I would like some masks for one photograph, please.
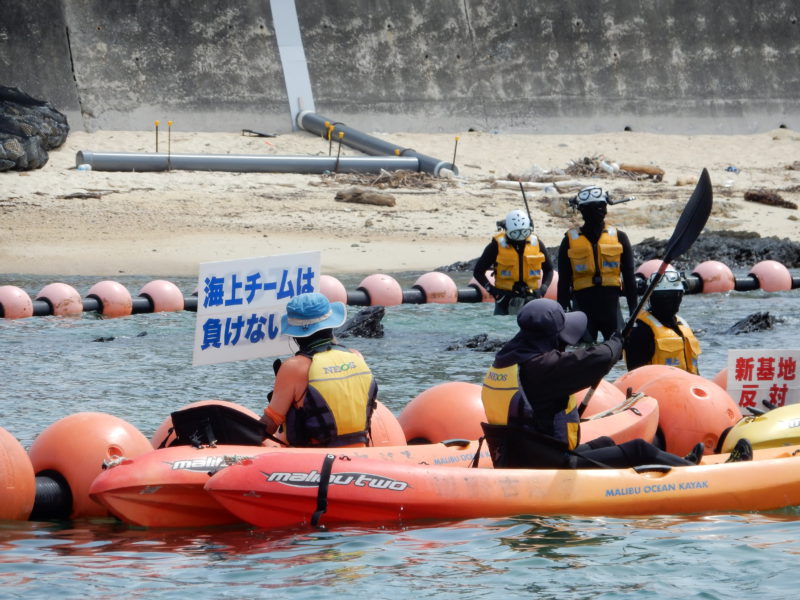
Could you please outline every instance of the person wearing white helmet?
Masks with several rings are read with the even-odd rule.
[[[628,370],[650,364],[660,364],[677,367],[693,374],[699,374],[698,360],[701,350],[698,340],[685,320],[678,315],[685,288],[685,278],[671,267],[666,270],[651,294],[648,307],[639,314],[625,344],[625,359]],[[647,282],[651,284],[657,274],[653,273]]]
[[[620,307],[620,296],[624,295],[627,302],[629,314],[633,315],[638,299],[632,247],[627,235],[616,227],[606,224],[607,206],[612,203],[609,194],[598,186],[589,186],[582,189],[569,203],[582,214],[584,222],[582,226],[569,229],[561,242],[558,255],[558,287],[557,300],[565,310],[579,310],[587,314],[588,319],[587,332],[582,341],[594,344],[601,332],[604,340],[608,340],[613,333],[620,330],[624,324]]]
[[[516,314],[520,307],[532,299],[543,297],[552,280],[553,266],[544,243],[533,232],[533,224],[528,214],[521,210],[511,210],[503,221],[498,222],[499,231],[495,234],[477,261],[473,271],[474,279],[495,298],[495,315]],[[494,270],[494,284],[490,283],[486,274],[490,270]]]

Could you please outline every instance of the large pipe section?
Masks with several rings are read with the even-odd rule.
[[[297,117],[297,123],[300,128],[328,139],[338,141],[340,131],[343,135],[341,141],[344,145],[374,156],[382,155],[391,156],[416,157],[419,161],[419,171],[427,172],[437,176],[441,175],[444,168],[458,175],[458,170],[454,164],[421,154],[412,149],[401,147],[368,135],[331,119],[328,119],[310,111],[301,111]]]
[[[390,171],[403,170],[420,171],[420,160],[414,156],[399,157],[395,156],[338,157],[334,156],[306,156],[183,154],[104,152],[80,151],[76,155],[76,167],[87,163],[93,170],[104,171],[129,171],[144,172],[177,170],[292,173],[320,174],[325,172],[378,173],[382,170]]]

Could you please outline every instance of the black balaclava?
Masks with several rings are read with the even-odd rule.
[[[651,312],[658,320],[664,324],[673,324],[676,316],[679,310],[683,295],[683,292],[676,290],[666,290],[664,291],[654,291],[650,298],[650,308]]]
[[[581,228],[584,235],[592,241],[598,240],[605,225],[605,219],[607,212],[607,204],[604,202],[592,202],[579,207],[579,210],[584,220],[584,224]]]

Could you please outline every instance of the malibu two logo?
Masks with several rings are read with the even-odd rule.
[[[407,482],[373,474],[350,472],[331,474],[329,481],[329,485],[336,485],[362,487],[395,491],[402,491],[410,486]],[[318,487],[321,479],[320,474],[316,469],[309,472],[278,472],[270,473],[262,472],[268,482],[273,482],[296,487]]]

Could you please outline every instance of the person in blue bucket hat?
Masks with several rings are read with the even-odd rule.
[[[369,368],[358,351],[340,346],[335,340],[334,329],[341,326],[346,318],[346,306],[340,302],[331,302],[321,293],[314,292],[299,295],[291,299],[281,320],[281,333],[291,337],[299,348],[295,355],[283,362],[276,361],[275,386],[261,420],[270,435],[283,426],[288,444],[300,447],[319,446],[323,447],[364,446],[369,445],[369,424],[377,402],[377,385]]]
[[[548,299],[536,299],[525,305],[517,315],[519,332],[500,349],[484,378],[482,396],[488,422],[482,425],[495,468],[624,468],[650,464],[685,466],[698,464],[704,452],[704,444],[698,443],[686,457],[670,454],[641,438],[618,444],[608,437],[602,437],[580,444],[579,392],[593,385],[605,376],[622,355],[622,337],[616,332],[604,343],[593,346],[566,350],[579,342],[587,326],[587,316],[581,311],[565,312],[558,302]],[[732,460],[748,460],[746,455],[738,455]]]

